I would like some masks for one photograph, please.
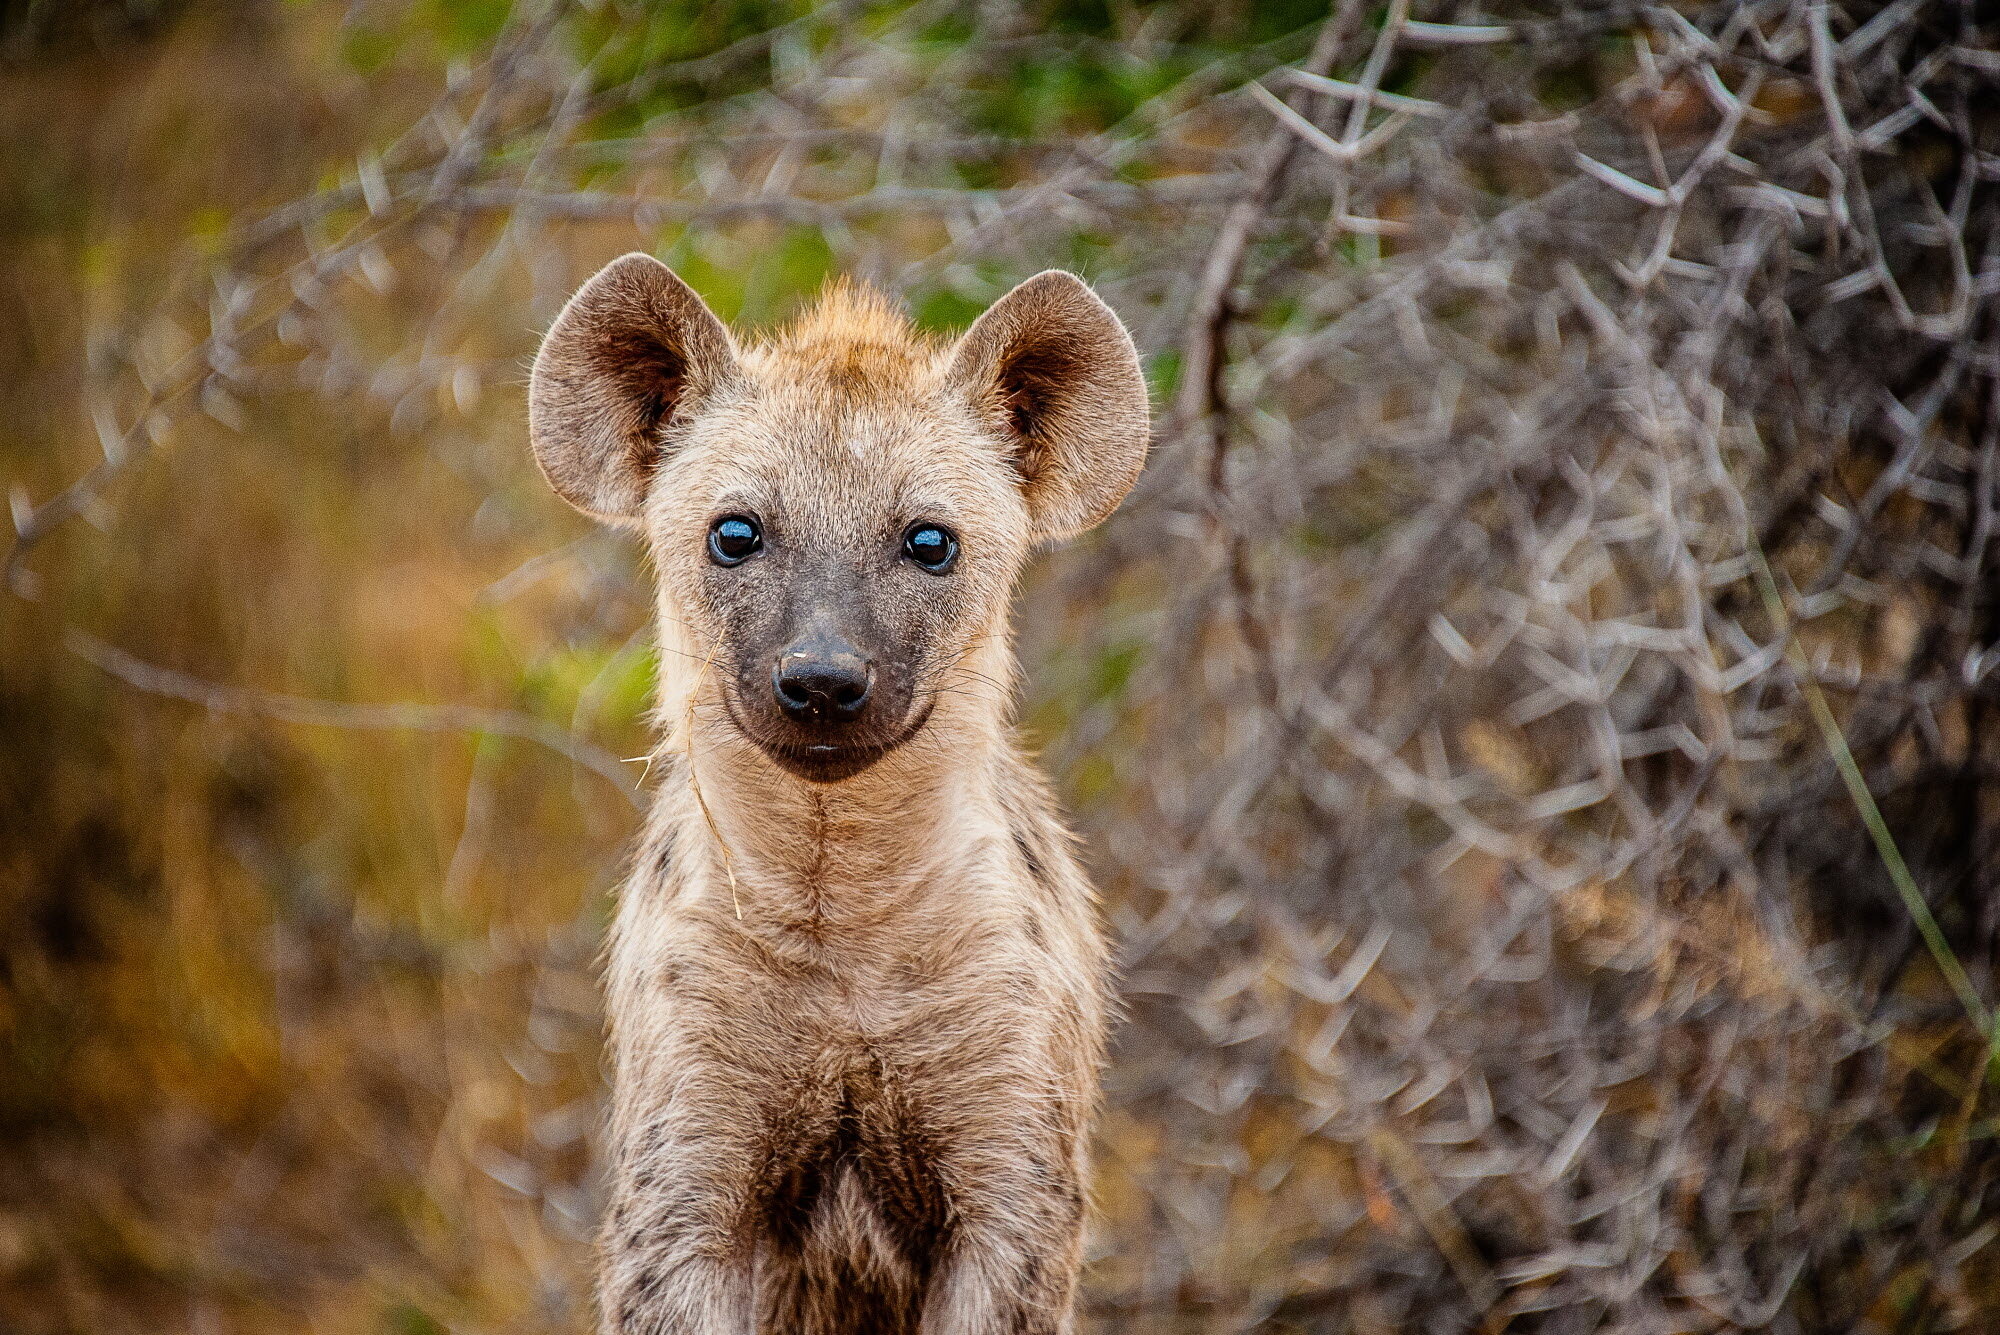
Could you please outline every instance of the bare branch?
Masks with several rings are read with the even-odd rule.
[[[219,684],[143,661],[73,628],[66,633],[65,641],[72,653],[138,690],[194,703],[212,712],[253,715],[301,725],[369,730],[491,734],[529,741],[560,754],[605,779],[636,809],[641,806],[639,789],[630,777],[626,764],[604,749],[547,720],[512,711],[457,704],[394,703],[376,704],[322,700]]]

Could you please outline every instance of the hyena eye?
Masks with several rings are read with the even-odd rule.
[[[935,524],[920,523],[910,528],[904,537],[903,552],[915,563],[932,574],[943,574],[952,566],[958,553],[958,543],[951,531]]]
[[[717,565],[736,566],[762,548],[761,530],[753,519],[738,514],[717,519],[710,529],[708,543],[710,557]]]

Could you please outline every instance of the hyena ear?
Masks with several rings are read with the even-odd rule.
[[[1127,494],[1143,466],[1149,437],[1147,392],[1135,346],[1117,316],[1077,276],[1053,269],[1026,280],[986,311],[963,336],[952,353],[949,378],[992,426],[1021,477],[1037,539],[1053,540],[1079,533],[1105,518]]]
[[[736,374],[736,351],[726,328],[686,283],[656,259],[634,252],[609,263],[574,294],[544,338],[534,364],[529,391],[529,431],[535,458],[554,489],[575,507],[609,522],[635,520],[659,457],[662,433],[674,418]]]

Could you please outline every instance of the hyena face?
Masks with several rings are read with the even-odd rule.
[[[671,615],[684,619],[691,639],[706,648],[729,719],[776,762],[802,777],[830,781],[857,772],[922,729],[949,675],[994,629],[1030,540],[1027,510],[1003,460],[983,444],[971,418],[913,386],[846,385],[781,358],[752,356],[743,367],[765,361],[729,399],[714,402],[675,432],[651,486],[645,518]]]
[[[1140,468],[1146,445],[1146,397],[1135,351],[1118,320],[1077,278],[1053,271],[1023,283],[949,347],[917,338],[900,315],[869,291],[836,286],[812,313],[773,340],[741,349],[692,291],[656,260],[633,254],[611,264],[576,295],[545,339],[531,386],[531,432],[538,459],[558,492],[587,512],[644,529],[659,573],[662,631],[668,649],[699,660],[731,725],[786,771],[822,783],[848,778],[921,733],[935,711],[963,694],[953,681],[980,682],[991,707],[996,687],[976,665],[1002,662],[1007,598],[1034,545],[1085,529],[1117,505]]]

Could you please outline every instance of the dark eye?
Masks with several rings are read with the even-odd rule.
[[[958,553],[958,541],[949,530],[936,525],[922,523],[913,526],[904,536],[903,553],[919,566],[932,573],[941,574],[948,570],[954,562]]]
[[[722,566],[733,566],[739,564],[762,548],[761,531],[754,520],[740,515],[730,515],[717,520],[711,528],[708,540],[709,554],[715,563]]]

